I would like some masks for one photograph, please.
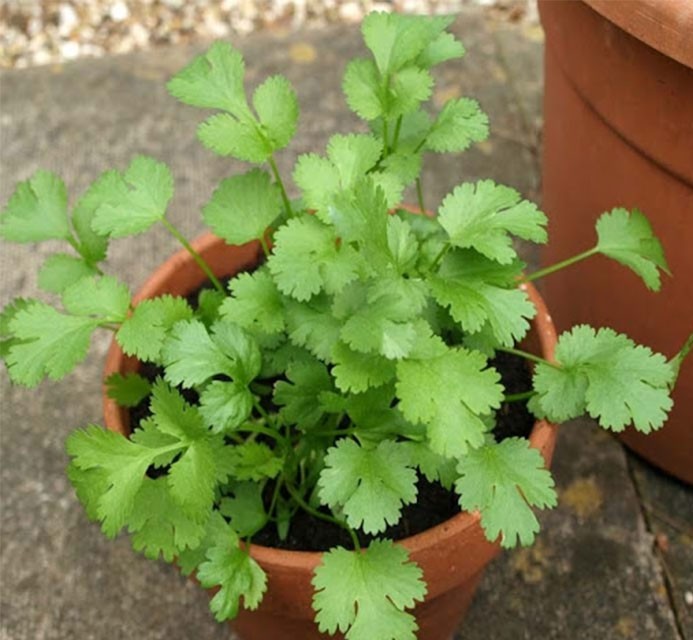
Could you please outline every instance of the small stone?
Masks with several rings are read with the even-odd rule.
[[[68,36],[78,24],[79,20],[77,14],[72,6],[68,4],[61,4],[58,11],[59,31],[60,35],[64,36]]]
[[[61,43],[59,48],[61,56],[66,60],[72,60],[77,58],[80,54],[80,46],[77,42],[73,41],[67,41],[62,43]]]
[[[339,7],[339,15],[342,20],[349,23],[355,23],[360,21],[363,16],[363,12],[360,6],[355,2],[346,2]]]
[[[122,1],[118,1],[111,6],[109,13],[109,17],[115,22],[121,22],[127,19],[130,15],[130,11],[127,5]]]
[[[684,600],[687,606],[692,607],[693,607],[693,592],[687,590],[684,594]]]

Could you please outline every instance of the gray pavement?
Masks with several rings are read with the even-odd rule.
[[[693,493],[626,454],[619,444],[583,419],[562,427],[554,468],[562,500],[556,510],[541,515],[543,530],[535,547],[504,554],[490,566],[458,638],[466,640],[577,639],[693,640],[693,581]],[[167,565],[152,563],[132,552],[126,539],[109,542],[84,516],[65,477],[64,438],[72,428],[100,420],[100,371],[109,336],[96,340],[87,363],[63,383],[44,384],[39,393],[11,387],[4,372],[0,376],[2,407],[0,430],[0,487],[2,503],[0,575],[0,640],[229,639],[229,628],[215,624],[207,610],[207,595]],[[178,182],[171,217],[191,238],[203,229],[198,212],[219,180],[242,165],[212,156],[195,141],[194,129],[202,113],[177,103],[165,93],[164,80],[204,46],[171,48],[98,60],[82,60],[65,66],[3,72],[0,76],[0,202],[5,203],[15,184],[41,167],[60,172],[74,198],[105,168],[124,167],[135,153],[148,153],[168,162]],[[460,157],[429,157],[424,179],[431,208],[460,180],[490,177],[514,186],[530,197],[539,198],[539,134],[541,122],[542,44],[536,29],[489,22],[476,10],[462,13],[455,27],[468,48],[468,57],[441,70],[437,101],[456,94],[476,97],[491,116],[491,140]],[[255,35],[237,43],[246,52],[250,86],[272,73],[285,73],[297,88],[302,110],[299,132],[291,148],[281,154],[280,167],[286,173],[298,153],[322,149],[329,135],[357,124],[344,105],[339,86],[344,62],[361,49],[357,29],[340,27],[288,35]],[[177,246],[164,232],[156,231],[136,239],[114,243],[108,264],[134,287]],[[45,248],[1,246],[2,304],[14,296],[36,296],[35,274]]]

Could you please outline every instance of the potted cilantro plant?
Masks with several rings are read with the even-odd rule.
[[[348,64],[343,85],[349,106],[370,125],[370,133],[333,135],[324,155],[300,155],[292,175],[302,197],[291,200],[273,155],[291,142],[298,120],[297,98],[286,78],[271,76],[246,99],[243,57],[225,42],[216,43],[169,81],[169,91],[184,103],[217,111],[199,126],[199,139],[211,150],[258,166],[222,181],[201,213],[213,232],[190,244],[166,216],[174,181],[166,165],[150,157],[136,157],[126,170],[103,173],[69,212],[65,187],[56,175],[41,170],[17,187],[0,219],[0,235],[13,242],[64,240],[72,251],[49,257],[38,275],[40,287],[60,297],[62,310],[38,300],[17,300],[1,314],[2,351],[12,382],[30,387],[65,376],[85,357],[92,332],[104,329],[115,334],[106,367],[105,430],[92,424],[68,437],[69,477],[87,513],[111,537],[127,529],[136,551],[177,564],[214,593],[210,607],[218,620],[234,619],[243,638],[318,638],[341,633],[351,640],[443,639],[453,633],[487,562],[502,547],[531,544],[539,527],[531,507],[554,507],[557,498],[548,466],[555,441],[555,423],[588,412],[605,428],[617,431],[632,423],[644,433],[661,427],[671,407],[670,391],[686,349],[670,360],[611,330],[577,326],[556,340],[547,311],[530,282],[593,254],[604,254],[629,267],[655,289],[667,262],[643,214],[617,208],[598,219],[596,246],[552,267],[526,276],[510,237],[545,243],[546,216],[512,189],[487,180],[455,186],[433,218],[398,208],[405,186],[416,185],[421,213],[424,209],[419,169],[425,152],[459,152],[487,136],[487,120],[475,100],[451,99],[434,118],[423,107],[433,88],[432,66],[463,55],[463,46],[446,30],[452,19],[375,13],[364,19],[363,36],[372,56]],[[103,272],[108,243],[160,224],[185,247],[158,270],[133,300],[125,284]],[[539,420],[522,435],[498,432],[502,412],[527,409]],[[463,513],[442,512],[424,527],[411,509],[441,496]],[[522,381],[518,391],[506,383],[506,371],[519,361]]]

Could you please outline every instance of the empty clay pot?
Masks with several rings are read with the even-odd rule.
[[[638,277],[625,268],[600,256],[549,276],[541,285],[560,331],[579,323],[609,326],[671,357],[693,329],[693,106],[693,4],[688,0],[623,0],[539,1],[539,8],[546,36],[544,117],[543,206],[549,218],[549,244],[542,258],[546,266],[593,246],[596,239],[594,224],[599,214],[618,206],[640,209],[648,216],[663,244],[674,278],[665,277],[660,294],[647,291]],[[673,397],[675,406],[666,425],[656,433],[645,436],[630,428],[625,431],[621,439],[649,461],[693,484],[693,362],[689,359],[684,365]]]
[[[400,541],[409,551],[413,560],[422,568],[428,587],[428,594],[424,603],[416,607],[415,613],[420,629],[418,636],[421,640],[449,640],[458,626],[470,602],[485,567],[500,551],[499,545],[488,543],[481,529],[478,514],[463,513],[429,530]],[[252,545],[249,552],[268,574],[268,589],[260,606],[256,611],[242,611],[232,625],[243,640],[317,640],[329,637],[318,632],[311,603],[313,594],[312,575],[321,558],[321,553],[288,551]],[[135,302],[166,293],[183,296],[196,290],[207,278],[184,249],[173,256],[156,271],[137,294]],[[257,242],[235,247],[228,246],[210,234],[206,234],[192,244],[219,277],[230,276],[257,263],[261,252]],[[552,360],[556,338],[551,319],[543,302],[534,288],[529,284],[527,290],[538,311],[525,347]],[[540,450],[548,465],[551,461],[556,439],[556,426],[540,420],[534,426],[530,439],[531,445]],[[104,412],[106,428],[127,436],[130,430],[128,414],[104,393]],[[137,370],[137,361],[124,355],[114,341],[108,353],[105,368],[105,377],[115,372],[125,373]]]

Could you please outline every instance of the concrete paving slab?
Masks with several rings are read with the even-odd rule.
[[[100,371],[109,336],[99,337],[86,364],[65,382],[44,385],[38,393],[10,387],[3,371],[0,380],[3,403],[0,427],[0,488],[2,505],[0,575],[0,640],[229,639],[229,628],[215,624],[207,610],[207,596],[169,567],[150,562],[132,552],[126,539],[109,542],[85,518],[64,475],[64,439],[72,428],[100,420]],[[541,637],[560,640],[629,638],[666,640],[685,637],[676,629],[662,573],[620,446],[583,423],[563,429],[555,469],[563,495],[563,507],[542,517],[544,531],[536,548],[504,555],[492,565],[459,637],[467,640]],[[0,202],[6,202],[17,180],[25,179],[41,166],[63,175],[73,199],[106,168],[126,166],[135,153],[149,153],[169,163],[176,178],[176,193],[170,216],[191,238],[203,229],[198,212],[220,179],[242,168],[242,164],[213,156],[195,141],[195,126],[203,114],[168,97],[163,83],[201,47],[176,47],[120,57],[81,61],[60,67],[1,73]],[[541,45],[536,33],[500,29],[474,10],[462,13],[455,27],[468,48],[468,57],[441,70],[437,101],[456,94],[476,97],[490,114],[493,134],[488,142],[459,157],[432,156],[424,175],[428,206],[433,207],[458,181],[488,177],[512,185],[527,195],[537,194],[538,170],[535,141],[540,121]],[[347,110],[339,90],[344,62],[362,50],[356,29],[342,27],[283,36],[257,35],[236,43],[246,52],[250,87],[270,73],[284,72],[297,88],[303,114],[295,143],[278,158],[285,175],[299,153],[322,150],[331,132],[349,130],[359,122]],[[114,242],[108,265],[135,288],[177,245],[162,229],[133,240]],[[43,297],[35,286],[35,272],[50,248],[1,246],[2,304],[18,295]],[[692,557],[686,545],[673,561],[683,567]]]

